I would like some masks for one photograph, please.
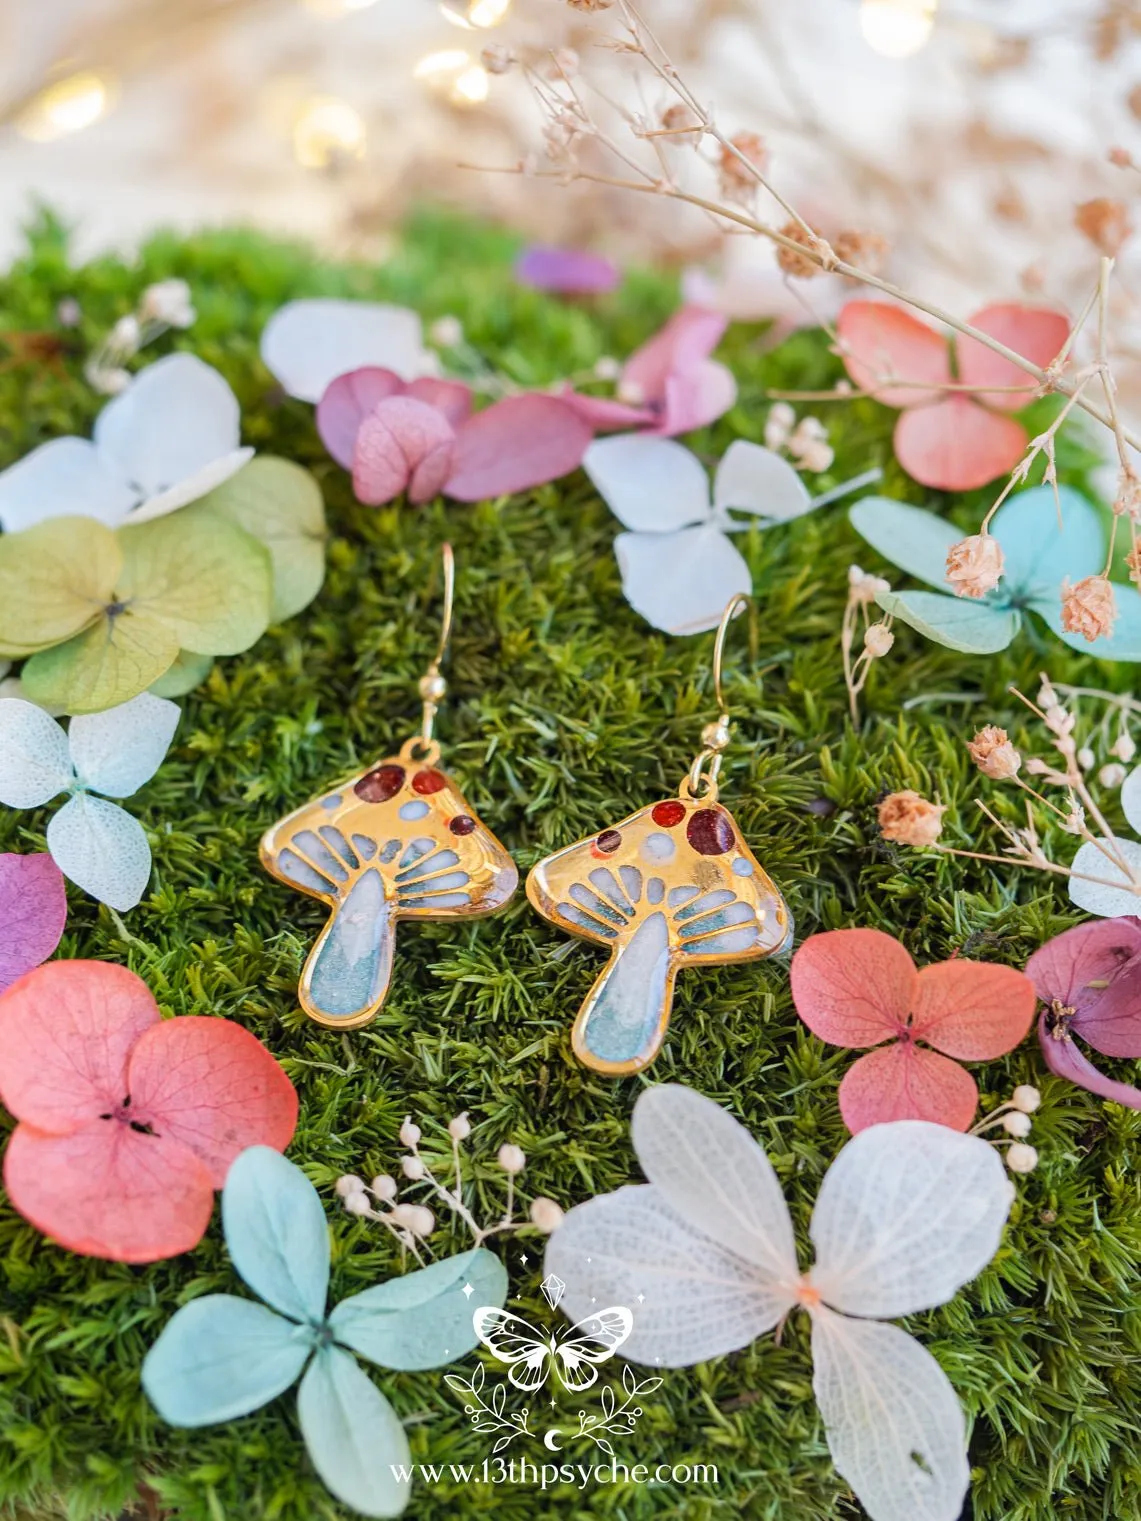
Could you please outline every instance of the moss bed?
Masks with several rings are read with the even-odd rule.
[[[64,955],[121,961],[143,975],[169,1013],[210,1012],[242,1021],[282,1060],[301,1093],[302,1118],[291,1152],[330,1203],[336,1298],[398,1270],[398,1253],[378,1228],[338,1213],[331,1186],[339,1173],[393,1170],[402,1116],[415,1113],[431,1140],[457,1111],[471,1110],[478,1161],[472,1186],[489,1216],[502,1200],[494,1149],[510,1138],[526,1149],[525,1191],[569,1204],[636,1178],[627,1125],[639,1082],[596,1079],[572,1060],[568,1028],[599,959],[537,919],[520,893],[505,912],[477,924],[405,930],[388,1004],[372,1027],[342,1035],[312,1025],[295,1004],[296,975],[324,911],[261,873],[256,840],[274,818],[415,730],[415,683],[435,639],[438,543],[450,536],[460,569],[449,700],[438,724],[446,764],[525,870],[543,854],[674,790],[711,712],[710,636],[683,640],[656,635],[623,602],[611,545],[617,526],[581,474],[523,497],[473,506],[362,509],[317,440],[310,407],[283,399],[258,359],[258,333],[284,299],[318,292],[390,299],[461,319],[471,345],[519,383],[543,383],[629,351],[675,307],[675,281],[641,274],[597,305],[566,305],[513,284],[510,237],[432,214],[415,220],[384,267],[328,266],[306,250],[240,231],[154,238],[132,265],[109,257],[74,269],[62,230],[46,216],[31,229],[28,253],[0,281],[0,331],[57,334],[63,346],[17,342],[0,368],[0,464],[61,432],[87,433],[100,401],[81,380],[82,356],[150,281],[179,274],[190,282],[200,319],[178,342],[222,369],[243,402],[245,442],[311,466],[324,488],[330,517],[328,582],[312,607],[215,671],[188,699],[169,759],[132,805],[148,829],[156,860],[149,895],[124,921],[72,889]],[[920,962],[962,952],[1016,964],[1075,917],[1057,880],[890,847],[878,836],[873,805],[886,791],[912,786],[949,804],[945,839],[967,845],[981,791],[962,746],[976,722],[997,721],[1028,738],[1008,683],[1036,690],[1036,675],[1126,690],[1134,673],[1072,654],[1038,628],[1001,657],[974,660],[934,647],[905,628],[873,674],[859,730],[849,724],[837,639],[850,561],[883,570],[836,505],[784,528],[741,536],[761,607],[754,662],[734,639],[727,671],[738,721],[722,794],[795,913],[798,939],[819,928],[873,924],[900,935]],[[1023,1183],[999,1258],[946,1308],[908,1322],[946,1369],[972,1417],[973,1514],[980,1521],[1091,1521],[1140,1515],[1141,1202],[1134,1162],[1141,1118],[1046,1076],[1033,1039],[1007,1059],[975,1070],[987,1108],[1030,1080],[1045,1094],[1033,1135],[1043,1162]],[[171,1515],[182,1521],[314,1521],[346,1516],[308,1466],[290,1397],[229,1426],[189,1434],[164,1427],[139,1386],[140,1360],[176,1306],[201,1293],[236,1288],[216,1221],[196,1252],[141,1270],[76,1257],[56,1248],[0,1206],[0,1515],[21,1518]],[[807,1320],[795,1316],[781,1339],[664,1379],[622,1458],[718,1465],[718,1484],[556,1489],[418,1484],[406,1514],[420,1521],[469,1516],[748,1517],[813,1521],[862,1515],[831,1465],[812,1395]],[[811,1038],[792,1009],[784,964],[693,973],[680,980],[671,1035],[651,1078],[683,1080],[728,1106],[767,1145],[803,1231],[823,1173],[845,1139],[835,1090],[852,1057]],[[734,436],[760,439],[768,387],[829,385],[839,372],[823,334],[801,334],[774,350],[759,327],[735,326],[722,350],[741,382],[738,405],[694,445],[714,459]],[[416,1461],[479,1463],[489,1450],[437,1373],[375,1376],[407,1420]],[[865,401],[827,410],[837,460],[820,489],[882,462],[888,491],[977,522],[977,502],[927,497],[890,462],[891,412]],[[539,1309],[540,1243],[532,1236],[504,1246],[514,1296]],[[0,849],[41,850],[46,816],[3,812]],[[1074,439],[1062,449],[1063,477],[1081,486],[1092,456]],[[63,332],[54,313],[65,296],[82,304],[82,330]]]

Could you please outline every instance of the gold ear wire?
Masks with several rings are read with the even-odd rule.
[[[441,547],[443,571],[443,604],[440,635],[436,653],[418,684],[418,692],[423,704],[420,734],[407,742],[401,752],[432,765],[439,759],[440,747],[433,737],[434,719],[447,692],[447,684],[440,671],[447,649],[452,629],[455,585],[455,560],[451,544],[445,541]]]
[[[703,728],[701,737],[702,747],[682,783],[681,795],[713,802],[718,797],[718,778],[722,762],[722,756],[730,741],[731,719],[723,688],[723,664],[725,644],[730,623],[742,610],[749,609],[752,629],[755,633],[756,606],[752,596],[738,592],[727,604],[720,621],[715,639],[712,662],[714,691],[718,709],[718,718]]]

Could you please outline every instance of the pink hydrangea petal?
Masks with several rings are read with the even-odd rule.
[[[998,303],[983,308],[968,319],[968,324],[983,331],[1023,357],[1044,368],[1056,358],[1069,335],[1070,323],[1064,314],[1050,309],[1030,307],[1015,303]],[[959,335],[957,339],[957,361],[959,381],[975,389],[978,400],[985,405],[1008,411],[1020,410],[1033,398],[1036,388],[1034,380],[1018,367],[976,340]],[[1012,386],[1021,388],[1017,395],[1008,390]],[[998,391],[987,387],[1002,387]]]
[[[817,1036],[833,1044],[856,1048],[871,1046],[898,1035],[906,1023],[915,992],[917,975],[911,956],[895,938],[878,930],[857,928],[824,932],[810,936],[794,954],[790,970],[791,991],[799,1015]]]
[[[948,395],[934,405],[902,412],[894,429],[894,447],[898,463],[919,483],[945,491],[969,491],[1011,471],[1026,449],[1027,435],[1022,425],[1011,418],[988,410],[964,395]]]
[[[637,428],[655,423],[658,419],[657,409],[646,407],[635,407],[610,399],[578,394],[568,389],[559,392],[559,399],[572,409],[595,432]]]
[[[940,388],[951,380],[949,347],[945,338],[902,308],[884,303],[858,300],[845,304],[837,320],[840,353],[849,375],[859,388],[876,396],[884,405],[904,409],[922,407],[939,399]],[[892,380],[908,382],[904,385],[891,385]]]
[[[129,1059],[128,1082],[132,1115],[195,1153],[205,1163],[214,1187],[222,1187],[230,1163],[247,1146],[264,1145],[283,1152],[294,1135],[298,1112],[298,1096],[291,1082],[272,1055],[253,1034],[229,1020],[203,1016],[183,1016],[152,1027],[140,1037]]]
[[[1133,916],[1082,923],[1047,942],[1031,957],[1026,969],[1041,999],[1048,1004],[1055,1000],[1076,1011],[1069,1028],[1102,1054],[1118,1057],[1141,1057],[1141,921]]]
[[[592,438],[591,429],[573,408],[557,397],[537,393],[507,398],[472,416],[458,432],[453,470],[446,487],[447,494],[461,501],[474,501],[519,492],[563,476],[578,467]]]
[[[661,330],[633,353],[623,368],[623,383],[637,387],[645,404],[664,404],[666,382],[672,376],[691,370],[707,359],[720,341],[729,322],[722,313],[699,307],[683,307],[670,318]]]
[[[1037,1001],[1033,983],[1026,974],[1010,967],[957,958],[920,969],[912,1012],[911,1034],[948,1056],[962,1060],[991,1060],[1014,1049],[1031,1030]]]
[[[0,854],[0,994],[18,978],[45,960],[57,947],[66,923],[67,903],[63,875],[47,853],[25,854]]]
[[[411,382],[406,388],[405,394],[434,407],[442,413],[453,429],[457,429],[470,416],[472,407],[472,395],[470,387],[462,382],[434,377],[422,377]]]
[[[650,431],[658,436],[672,436],[705,426],[723,415],[735,402],[737,395],[737,383],[731,371],[717,361],[704,360],[688,368],[680,369],[666,380],[658,421]]]
[[[524,250],[516,261],[514,272],[518,283],[540,290],[568,294],[592,294],[607,293],[617,288],[621,281],[621,271],[612,261],[602,256],[579,250],[542,245],[535,245]]]
[[[855,1062],[839,1085],[839,1105],[844,1122],[853,1134],[875,1124],[907,1119],[925,1120],[965,1132],[972,1124],[978,1101],[977,1087],[971,1075],[954,1061],[908,1042],[896,1042],[869,1052]]]
[[[1116,1081],[1102,1074],[1081,1052],[1071,1037],[1056,1038],[1048,1029],[1045,1012],[1039,1019],[1038,1033],[1043,1056],[1051,1071],[1098,1096],[1134,1109],[1141,1109],[1141,1089]]]
[[[333,380],[323,394],[316,408],[316,423],[319,436],[333,459],[345,469],[352,470],[355,445],[362,422],[380,403],[392,397],[404,394],[406,388],[403,380],[392,371],[381,367],[363,367],[340,376]]]
[[[177,1140],[161,1134],[142,1134],[115,1120],[94,1120],[69,1135],[50,1135],[21,1123],[10,1138],[4,1161],[4,1180],[13,1208],[45,1234],[73,1252],[121,1262],[144,1263],[163,1259],[193,1248],[205,1232],[213,1209],[214,1187],[205,1164]]]
[[[384,400],[361,422],[353,457],[353,486],[358,500],[367,505],[383,505],[416,484],[414,500],[424,501],[441,490],[453,457],[456,434],[441,412],[426,403],[405,395]]]
[[[160,1022],[161,1015],[145,982],[127,969],[107,963],[78,960],[51,962],[26,974],[0,998],[0,1099],[17,1119],[28,1121],[42,1131],[68,1134],[121,1102],[127,1093],[128,1055],[144,1031]]]

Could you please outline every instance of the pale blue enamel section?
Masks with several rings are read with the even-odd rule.
[[[583,1043],[594,1056],[603,1061],[618,1063],[632,1061],[647,1051],[656,1035],[666,998],[670,963],[669,937],[666,916],[658,910],[646,917],[598,985],[583,1029]]]
[[[371,1005],[389,981],[394,933],[382,879],[373,867],[362,874],[339,908],[329,931],[316,952],[309,984],[310,999],[321,1012],[330,1017],[351,1017]]]

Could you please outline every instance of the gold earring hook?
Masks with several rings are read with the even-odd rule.
[[[431,765],[439,760],[440,746],[433,737],[434,719],[447,692],[447,684],[440,671],[448,646],[452,629],[455,581],[455,560],[451,544],[445,541],[441,547],[443,571],[443,605],[440,636],[436,653],[418,684],[418,691],[423,704],[420,734],[406,742],[401,751],[402,757],[415,759]]]
[[[738,613],[748,608],[755,622],[756,608],[752,596],[739,592],[727,603],[717,630],[712,659],[714,692],[718,710],[718,718],[704,727],[701,737],[702,747],[682,783],[681,795],[714,803],[718,795],[718,780],[723,754],[730,741],[731,719],[723,688],[723,666],[724,650],[729,626]]]

